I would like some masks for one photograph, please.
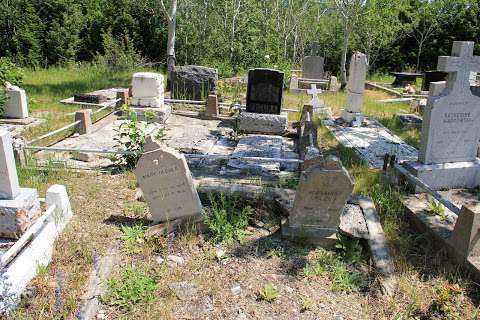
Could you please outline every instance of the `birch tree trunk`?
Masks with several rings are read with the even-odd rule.
[[[165,15],[168,21],[168,29],[167,52],[167,69],[169,73],[172,71],[175,66],[176,62],[175,53],[175,42],[176,22],[177,0],[172,0],[170,8],[170,12],[167,11],[165,6],[163,0],[159,0]]]
[[[340,65],[340,81],[344,86],[347,82],[347,70],[346,72],[347,57],[348,45],[350,33],[347,26],[345,29],[343,42],[342,49]]]

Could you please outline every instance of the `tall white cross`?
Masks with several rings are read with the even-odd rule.
[[[470,92],[470,72],[480,72],[480,56],[473,56],[474,42],[460,41],[454,41],[452,51],[452,56],[440,56],[438,59],[438,70],[449,73],[446,88],[446,92],[461,92],[465,93]]]

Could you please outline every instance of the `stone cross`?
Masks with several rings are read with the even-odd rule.
[[[318,97],[318,94],[320,94],[323,92],[322,90],[317,88],[316,85],[317,84],[312,84],[311,87],[311,89],[307,90],[307,94],[312,95],[312,100],[310,101],[310,105],[312,105],[314,109],[317,109],[322,107],[322,103]]]
[[[470,92],[470,76],[471,72],[480,72],[480,56],[473,56],[474,42],[460,41],[454,41],[452,51],[452,56],[440,56],[438,59],[438,70],[449,73],[446,90],[446,95],[453,92],[458,93],[465,93]]]
[[[454,41],[452,51],[452,56],[441,56],[438,60],[438,70],[449,73],[445,89],[442,93],[440,84],[433,89],[435,95],[431,95],[428,99],[424,114],[419,155],[419,161],[423,164],[440,164],[454,162],[463,162],[476,161],[477,157],[478,142],[480,138],[479,126],[480,122],[480,99],[472,94],[469,80],[471,71],[480,71],[480,56],[473,56],[474,42]]]
[[[20,190],[12,144],[12,139],[10,134],[8,131],[0,129],[0,200],[10,200],[14,199],[20,194]]]

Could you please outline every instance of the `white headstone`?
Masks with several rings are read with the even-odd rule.
[[[145,199],[149,206],[154,222],[161,222],[168,221],[180,218],[198,215],[202,213],[202,206],[197,192],[195,188],[191,174],[185,159],[183,155],[170,148],[162,146],[148,137],[145,148],[145,152],[139,160],[135,170],[135,174],[140,187],[144,194]]]
[[[438,60],[438,70],[449,73],[445,89],[440,96],[433,96],[429,97],[425,111],[421,139],[421,145],[419,155],[419,161],[425,164],[436,164],[452,162],[473,161],[477,159],[477,147],[480,136],[480,97],[474,96],[470,89],[470,73],[480,71],[480,57],[473,55],[474,42],[467,42],[455,41],[453,45],[452,56],[441,56]]]
[[[20,194],[19,180],[18,179],[15,161],[12,144],[12,139],[10,134],[8,131],[0,129],[0,200],[12,200]]]
[[[140,72],[134,74],[132,80],[132,105],[142,107],[162,107],[164,103],[164,92],[163,83],[164,79],[162,74],[149,72]]]
[[[6,91],[8,99],[5,104],[4,117],[7,118],[21,119],[25,119],[29,117],[28,108],[27,98],[25,90],[16,86],[11,85],[10,83],[6,82]]]

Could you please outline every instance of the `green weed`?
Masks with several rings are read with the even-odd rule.
[[[143,241],[145,237],[146,227],[140,224],[137,224],[133,226],[122,226],[121,228],[122,234],[121,238],[125,243],[126,249],[131,252],[137,251],[136,250],[136,248],[139,242]]]
[[[107,283],[107,292],[101,297],[101,301],[106,304],[112,306],[116,306],[127,310],[131,309],[134,305],[151,302],[155,299],[155,292],[158,280],[158,274],[149,270],[132,267],[128,267],[109,279]]]
[[[447,216],[445,212],[445,207],[439,202],[438,202],[434,199],[433,198],[429,204],[429,211],[433,213],[439,217],[441,221],[446,221],[448,217]]]
[[[218,243],[230,244],[243,238],[244,234],[244,230],[248,224],[249,218],[253,213],[253,209],[249,206],[241,208],[238,197],[228,197],[223,194],[210,193],[209,196],[210,207],[204,211],[205,222],[210,231],[213,242]]]
[[[276,288],[272,283],[268,283],[259,291],[258,296],[259,300],[265,301],[270,303],[276,300],[278,296],[278,292]]]
[[[315,307],[315,301],[312,299],[308,297],[304,297],[302,300],[302,305],[301,312],[312,311]]]

